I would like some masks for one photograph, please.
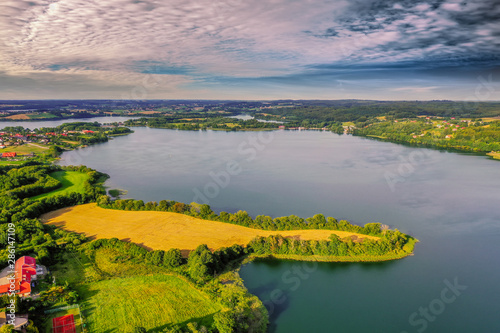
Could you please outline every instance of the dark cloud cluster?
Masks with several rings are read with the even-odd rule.
[[[454,63],[454,56],[463,59],[469,57],[472,63],[480,63],[482,58],[487,62],[491,60],[498,60],[497,56],[500,52],[500,25],[498,21],[500,17],[500,2],[495,0],[477,0],[464,2],[428,1],[397,1],[364,0],[350,2],[348,9],[341,15],[334,20],[335,26],[327,29],[320,36],[324,38],[331,37],[334,43],[336,37],[342,36],[355,37],[361,33],[370,38],[378,38],[377,34],[381,32],[394,32],[398,36],[393,40],[382,40],[376,45],[368,45],[363,52],[356,59],[360,61],[366,60],[366,55],[371,53],[383,58],[389,56],[405,58],[405,56],[421,59],[429,62],[436,61],[443,62],[446,58],[450,58],[450,64]],[[333,29],[337,31],[334,36],[329,32]]]

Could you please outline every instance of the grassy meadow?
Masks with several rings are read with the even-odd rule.
[[[177,248],[183,250],[194,250],[199,244],[207,244],[209,248],[214,249],[231,246],[235,244],[246,245],[257,236],[265,236],[280,234],[285,237],[294,237],[305,240],[327,240],[331,234],[335,234],[342,238],[354,235],[360,238],[366,238],[377,239],[377,237],[342,231],[326,230],[305,230],[271,231],[256,229],[220,222],[204,220],[181,214],[168,212],[146,211],[128,211],[105,209],[99,207],[95,204],[87,204],[65,208],[41,216],[42,222],[54,225],[68,231],[83,233],[90,237],[97,238],[116,238],[133,242],[155,250],[168,250],[172,248]]]
[[[210,300],[207,295],[179,277],[162,274],[117,278],[96,282],[86,285],[85,298],[85,314],[89,332],[132,332],[135,326],[142,326],[149,330],[153,329],[157,330],[173,324],[178,324],[196,319],[198,321],[210,323],[213,315],[223,309],[220,305]]]
[[[36,196],[31,198],[35,200],[53,196],[57,195],[61,195],[73,192],[81,193],[85,193],[84,183],[88,178],[88,174],[75,171],[56,171],[49,175],[62,183],[61,187],[53,191]]]

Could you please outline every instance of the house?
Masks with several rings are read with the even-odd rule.
[[[0,296],[14,292],[15,293],[22,297],[27,297],[31,296],[31,281],[36,279],[37,270],[36,261],[34,258],[27,256],[23,256],[16,261],[14,274],[7,269],[3,270],[0,276]]]
[[[17,155],[17,153],[15,152],[4,152],[3,154],[2,152],[2,156],[3,158],[10,157],[16,157]]]
[[[16,261],[15,270],[16,268],[16,273],[20,274],[20,278],[24,281],[30,282],[31,284],[32,276],[35,275],[36,277],[36,260],[33,258],[29,256],[23,256]]]

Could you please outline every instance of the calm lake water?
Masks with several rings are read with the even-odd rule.
[[[111,175],[106,186],[128,190],[127,196],[148,201],[171,199],[183,202],[207,202],[217,211],[247,210],[252,216],[264,214],[274,217],[293,214],[306,217],[319,213],[360,224],[380,222],[419,238],[414,255],[399,261],[369,264],[309,263],[277,261],[260,261],[243,266],[240,273],[248,289],[264,301],[271,314],[270,332],[408,332],[500,332],[498,295],[500,271],[498,256],[500,252],[500,162],[487,157],[453,153],[405,146],[319,131],[230,132],[210,131],[196,132],[141,128],[134,128],[135,133],[84,149],[64,153],[60,164],[84,164]]]

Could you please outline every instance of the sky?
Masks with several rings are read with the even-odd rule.
[[[330,0],[0,0],[0,99],[235,99],[254,100],[287,99],[463,100],[500,100],[500,4],[499,0],[450,1]]]

